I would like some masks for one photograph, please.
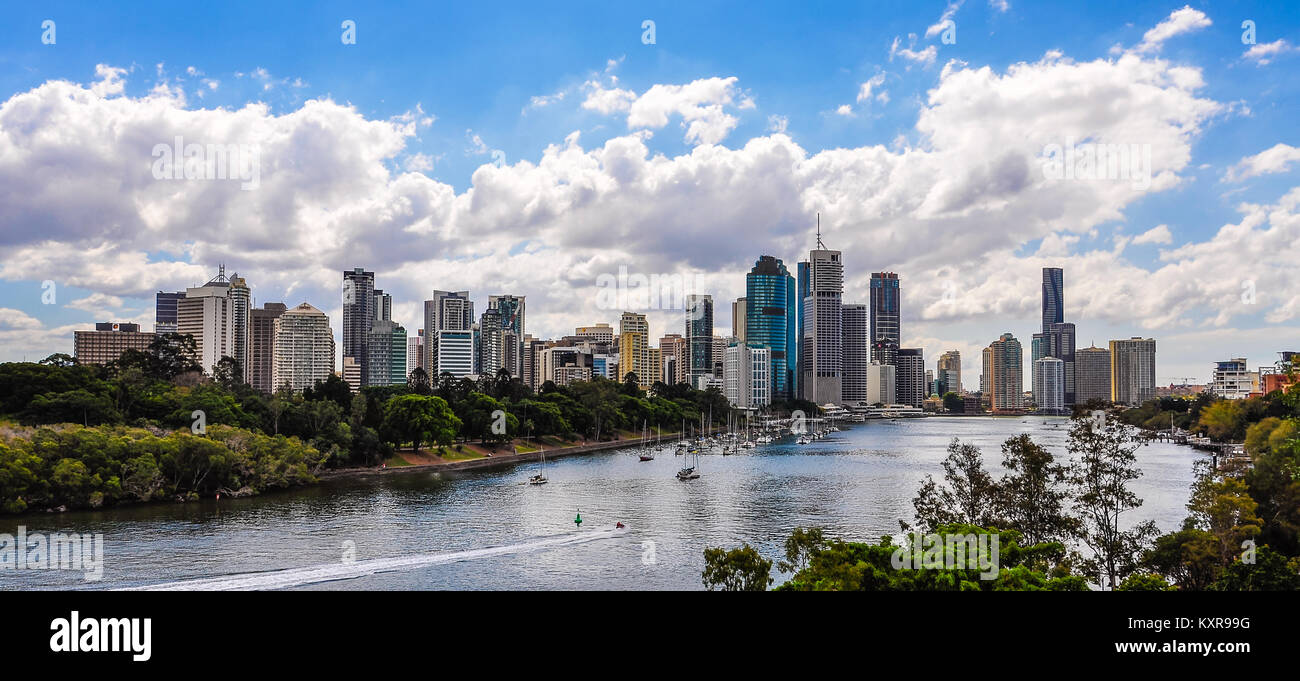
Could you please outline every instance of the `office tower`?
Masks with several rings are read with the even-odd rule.
[[[558,386],[565,386],[577,381],[590,380],[594,372],[593,360],[594,356],[588,348],[561,344],[549,344],[540,350],[536,361],[539,368],[538,380],[542,385],[547,381],[552,381]]]
[[[863,304],[844,304],[843,309],[843,371],[842,396],[844,404],[865,404],[867,397],[867,368],[870,354],[869,341],[869,307]]]
[[[1064,398],[1066,407],[1073,406],[1076,402],[1076,329],[1075,324],[1067,322],[1051,324],[1043,333],[1045,345],[1044,350],[1044,356],[1057,358],[1063,361]]]
[[[1234,358],[1229,360],[1215,362],[1210,383],[1208,387],[1210,392],[1220,397],[1228,399],[1246,399],[1251,393],[1259,391],[1259,371],[1249,371],[1246,358]]]
[[[248,348],[247,336],[249,329],[247,322],[241,326],[236,325],[237,310],[244,310],[244,321],[248,318],[244,307],[247,303],[246,287],[232,293],[231,281],[227,279],[222,265],[217,276],[201,287],[188,288],[184,298],[177,301],[177,333],[193,335],[195,343],[195,355],[191,358],[199,364],[205,372],[211,373],[218,362],[224,357],[234,357],[237,345]]]
[[[157,335],[152,332],[141,332],[139,324],[106,322],[96,323],[93,331],[74,331],[74,357],[80,365],[105,364],[118,360],[123,352],[127,350],[146,351]]]
[[[685,299],[685,337],[689,350],[689,380],[694,384],[698,382],[700,377],[713,375],[715,361],[721,361],[721,356],[716,357],[713,350],[714,334],[714,313],[712,295],[689,294]]]
[[[375,289],[373,293],[373,299],[374,303],[372,307],[374,321],[391,321],[392,296],[379,289]]]
[[[961,356],[959,351],[951,350],[943,353],[938,359],[936,367],[936,380],[941,381],[946,392],[954,392],[962,395],[961,376]]]
[[[995,411],[1018,411],[1024,409],[1023,363],[1023,350],[1019,341],[1010,333],[1005,333],[984,350],[983,357],[984,364],[982,382],[991,407]]]
[[[158,334],[177,333],[177,318],[178,302],[185,297],[185,292],[169,292],[157,291],[156,296],[155,321],[154,333]]]
[[[669,385],[689,382],[690,351],[687,339],[678,334],[667,334],[659,339],[659,347],[661,356],[662,368],[660,380]]]
[[[288,309],[284,303],[272,302],[251,310],[250,341],[251,352],[249,384],[255,389],[265,393],[272,393],[275,388],[273,374],[275,343],[275,320]]]
[[[819,404],[838,404],[842,402],[843,358],[843,330],[842,307],[843,269],[840,251],[823,249],[819,238],[819,248],[810,252],[808,261],[799,264],[799,282],[802,305],[800,321],[802,332],[799,354],[801,363],[800,393],[803,398]]]
[[[424,329],[418,329],[416,336],[408,336],[407,340],[406,357],[407,374],[408,376],[417,368],[424,368]]]
[[[797,335],[797,295],[794,279],[780,259],[765,255],[760,257],[746,277],[746,339],[751,346],[769,348],[772,371],[772,394],[774,400],[794,398],[797,387],[798,348]]]
[[[475,355],[473,333],[474,320],[473,307],[468,291],[451,292],[434,290],[433,299],[424,301],[424,326],[425,330],[424,349],[424,367],[435,386],[441,373],[447,371],[458,377],[474,374]],[[452,364],[445,366],[439,364],[439,357],[445,357]],[[449,347],[444,350],[440,345],[444,338]]]
[[[1076,404],[1086,404],[1091,400],[1109,401],[1111,397],[1111,358],[1109,349],[1093,347],[1080,349],[1076,354]]]
[[[723,378],[725,367],[725,352],[728,345],[736,340],[730,337],[714,336],[711,343],[713,362],[713,370],[709,376],[719,379]]]
[[[737,342],[742,343],[746,343],[746,324],[747,298],[741,297],[732,302],[732,336],[737,337]]]
[[[890,272],[878,272],[871,275],[870,286],[871,324],[870,332],[871,346],[871,359],[886,364],[896,364],[897,352],[901,342],[901,290],[898,274]]]
[[[1041,330],[1046,332],[1051,325],[1064,322],[1063,291],[1063,270],[1059,268],[1046,268],[1042,268],[1042,319]]]
[[[526,305],[525,296],[503,295],[489,296],[488,308],[497,310],[499,314],[499,322],[503,331],[501,343],[501,367],[507,368],[512,376],[517,378],[523,376],[523,342],[526,332]]]
[[[867,382],[867,395],[865,403],[869,405],[888,405],[897,403],[896,384],[896,376],[897,366],[876,362],[872,362],[867,368],[866,374]]]
[[[377,319],[373,323],[367,339],[367,360],[370,364],[364,373],[363,386],[377,386],[404,385],[407,375],[406,368],[407,338],[405,328],[391,320]]]
[[[926,396],[925,366],[922,348],[898,348],[895,379],[897,403],[921,408]]]
[[[1065,413],[1064,392],[1064,361],[1054,357],[1045,357],[1037,360],[1034,375],[1035,384],[1033,392],[1039,413],[1054,414],[1060,414]]]
[[[649,387],[653,381],[654,372],[649,363],[650,358],[649,347],[649,329],[646,315],[625,311],[620,318],[619,337],[620,359],[618,380],[622,382],[629,372],[635,374],[641,387]]]
[[[613,345],[615,338],[614,330],[608,323],[599,323],[594,326],[589,326],[577,327],[575,331],[576,336],[587,338],[598,344]]]
[[[757,409],[771,404],[771,375],[770,350],[766,348],[754,347],[737,342],[728,345],[724,352],[724,393],[730,404],[739,409]]]
[[[368,363],[366,352],[369,331],[375,319],[375,297],[374,274],[359,267],[343,272],[342,339],[342,353],[344,357],[354,357],[360,369],[362,385],[367,385]]]
[[[287,386],[297,393],[315,385],[315,381],[325,381],[335,370],[335,345],[329,317],[306,302],[284,311],[275,320],[275,347],[273,363],[273,382],[276,387]]]
[[[476,354],[475,372],[481,376],[494,376],[498,370],[504,367],[505,337],[501,311],[490,307],[481,314],[478,326],[478,336],[476,342]]]
[[[1155,363],[1156,345],[1155,340],[1135,337],[1126,340],[1110,340],[1111,368],[1111,401],[1117,404],[1139,405],[1155,396]]]

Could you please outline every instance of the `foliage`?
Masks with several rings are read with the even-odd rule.
[[[704,585],[710,590],[735,591],[764,591],[773,580],[770,576],[772,562],[764,558],[751,546],[745,543],[742,547],[730,550],[719,548],[706,548],[704,552],[705,566],[702,575]]]

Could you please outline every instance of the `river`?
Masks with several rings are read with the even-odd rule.
[[[796,526],[820,526],[833,536],[871,541],[899,531],[898,518],[911,519],[911,501],[925,473],[941,476],[940,463],[952,436],[982,447],[987,469],[1000,476],[1000,442],[1024,431],[1059,457],[1066,457],[1067,419],[1006,417],[938,417],[854,425],[803,447],[788,440],[730,456],[701,456],[699,480],[674,479],[683,458],[665,454],[647,463],[624,451],[563,458],[546,464],[547,486],[526,485],[536,465],[442,474],[432,471],[333,479],[313,487],[243,499],[123,507],[108,510],[0,517],[0,532],[15,534],[20,524],[27,532],[103,534],[105,567],[100,581],[86,581],[79,571],[0,570],[0,589],[200,588],[205,589],[702,589],[703,548],[749,543],[770,559],[778,559],[787,534]],[[1154,519],[1163,531],[1176,530],[1185,516],[1194,460],[1205,456],[1185,446],[1154,442],[1138,451],[1138,462],[1144,473],[1132,486],[1145,503],[1128,522]],[[580,510],[584,522],[578,530],[572,520]]]

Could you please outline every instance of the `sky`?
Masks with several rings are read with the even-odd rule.
[[[923,348],[928,367],[947,349],[962,352],[965,388],[977,389],[981,348],[1008,331],[1028,345],[1039,324],[1041,267],[1064,268],[1066,320],[1077,323],[1079,347],[1135,336],[1157,338],[1157,382],[1207,381],[1213,361],[1245,356],[1253,368],[1300,344],[1300,13],[1286,3],[961,1],[913,2],[425,3],[133,3],[130,10],[96,3],[26,3],[0,23],[0,361],[35,360],[72,349],[73,331],[100,321],[134,321],[153,329],[153,292],[202,285],[222,266],[246,279],[257,302],[311,303],[327,313],[340,334],[342,270],[364,266],[393,298],[393,317],[414,335],[433,290],[469,290],[480,312],[491,294],[525,295],[528,333],[547,339],[599,321],[616,325],[625,305],[649,315],[652,339],[684,331],[681,304],[607,295],[622,270],[714,296],[718,333],[731,329],[731,300],[744,295],[745,274],[764,253],[794,265],[815,245],[818,216],[825,246],[843,251],[846,303],[867,302],[871,272],[897,271],[902,283],[902,345]],[[184,178],[190,144],[210,163]],[[229,149],[230,173],[217,174],[214,148]],[[167,166],[179,142],[183,163]]]

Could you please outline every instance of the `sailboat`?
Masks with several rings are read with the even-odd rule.
[[[648,445],[646,441],[647,439],[646,422],[643,420],[642,444],[639,459],[642,462],[655,460],[654,451]]]
[[[677,472],[676,477],[680,480],[687,480],[698,479],[700,475],[697,470],[699,457],[699,452],[697,450],[692,452],[694,460],[689,466],[684,467]]]
[[[538,472],[534,475],[530,477],[528,481],[530,485],[541,485],[546,484],[549,480],[543,475],[544,463],[544,449],[539,451],[540,458]]]

